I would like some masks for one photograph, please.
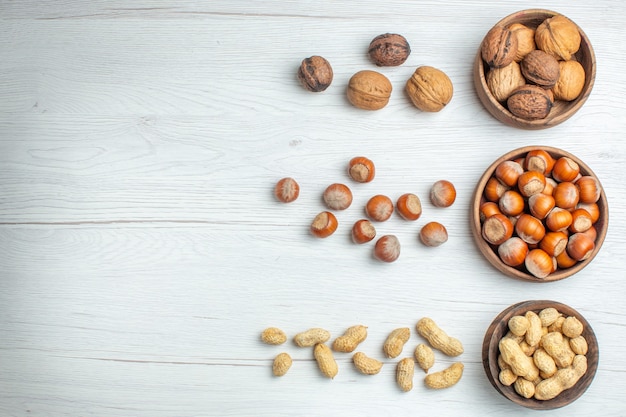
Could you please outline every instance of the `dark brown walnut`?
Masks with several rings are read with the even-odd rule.
[[[368,53],[372,61],[378,66],[398,66],[404,63],[407,59],[411,51],[408,41],[402,35],[387,33],[378,36],[373,39],[369,46]]]
[[[329,62],[324,58],[320,56],[312,56],[303,60],[298,71],[298,79],[305,89],[312,92],[321,92],[327,89],[330,85],[333,79],[333,71]]]
[[[527,81],[545,88],[551,88],[555,85],[559,78],[560,70],[559,63],[555,57],[541,50],[534,50],[525,56],[520,65],[522,73]]]
[[[534,85],[525,85],[514,90],[509,97],[507,101],[508,110],[515,116],[528,120],[542,119],[548,116],[553,105],[553,97],[551,91]]]
[[[481,55],[484,61],[492,68],[500,68],[509,65],[516,57],[518,49],[518,40],[511,30],[499,25],[495,25],[486,35],[481,44]]]

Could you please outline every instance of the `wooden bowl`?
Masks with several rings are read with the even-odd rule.
[[[598,368],[599,351],[596,337],[590,325],[582,315],[572,308],[559,302],[547,300],[534,300],[521,302],[513,305],[501,312],[493,321],[488,328],[483,341],[482,352],[483,366],[489,381],[498,392],[512,402],[531,409],[544,410],[559,408],[571,403],[580,397],[590,385]],[[587,371],[572,388],[564,391],[556,397],[550,400],[538,400],[533,398],[527,399],[518,394],[512,386],[505,386],[500,382],[498,361],[499,349],[499,342],[508,331],[508,320],[515,315],[522,315],[531,310],[537,313],[546,307],[553,307],[566,316],[575,316],[583,325],[584,329],[582,334],[588,343],[587,362]]]
[[[569,102],[557,100],[546,119],[528,120],[513,115],[506,107],[506,103],[499,102],[491,93],[486,81],[486,75],[488,71],[488,67],[481,57],[480,46],[475,59],[473,73],[474,83],[479,99],[490,114],[503,123],[517,128],[533,130],[548,128],[559,124],[567,120],[580,109],[587,99],[593,88],[596,72],[596,61],[594,51],[586,34],[577,26],[581,36],[581,44],[579,50],[572,59],[579,61],[585,70],[585,83],[581,94],[574,100]],[[496,25],[507,26],[513,23],[520,23],[534,29],[546,19],[560,14],[549,10],[535,9],[529,9],[516,12],[499,21]]]
[[[569,157],[578,164],[582,175],[589,175],[598,179],[596,175],[582,160],[570,153],[557,148],[546,146],[527,146],[510,151],[499,158],[489,166],[480,179],[475,189],[472,201],[470,222],[474,239],[479,249],[488,261],[497,269],[510,277],[527,281],[542,282],[557,281],[571,276],[586,267],[598,253],[604,241],[608,228],[608,202],[603,189],[597,202],[600,213],[599,219],[594,225],[597,232],[594,249],[589,257],[566,269],[558,269],[543,279],[536,277],[527,271],[524,266],[514,268],[504,263],[498,255],[497,247],[490,244],[482,237],[482,225],[480,215],[480,206],[485,200],[483,193],[487,183],[494,174],[496,168],[502,161],[513,160],[523,157],[530,151],[536,149],[543,149],[556,159],[563,156]]]

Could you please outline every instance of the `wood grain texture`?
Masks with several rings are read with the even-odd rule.
[[[176,1],[24,1],[0,1],[0,220],[0,416],[336,416],[352,414],[482,416],[488,414],[526,415],[526,411],[501,397],[490,385],[481,365],[481,343],[490,321],[507,306],[525,299],[551,299],[568,304],[585,316],[597,334],[600,356],[598,371],[586,394],[565,409],[570,416],[624,415],[626,309],[623,304],[626,201],[622,176],[625,161],[626,85],[620,82],[626,62],[626,33],[623,26],[624,2],[603,0],[587,5],[558,0],[541,6],[570,16],[585,30],[596,52],[598,70],[594,90],[581,110],[564,124],[534,133],[504,126],[484,110],[473,88],[471,68],[481,38],[498,19],[529,6],[523,1],[359,2],[359,6],[330,2]],[[538,286],[508,278],[488,264],[473,243],[469,222],[471,195],[483,171],[499,156],[518,147],[540,144],[561,148],[583,159],[601,179],[608,198],[610,226],[602,249],[586,269],[570,279]],[[422,316],[429,316],[465,344],[463,379],[451,390],[428,391],[417,378],[411,393],[400,393],[395,384],[395,360],[383,359],[382,344],[392,328],[413,327]],[[355,324],[368,325],[368,337],[358,348],[385,363],[379,375],[365,376],[355,371],[349,354],[336,354],[340,373],[331,381],[320,375],[310,349],[262,345],[259,333],[268,326],[281,327],[290,337],[310,327],[325,327],[336,337]],[[344,95],[349,77],[360,69],[377,69],[367,60],[366,47],[374,36],[386,32],[402,33],[414,51],[402,67],[382,69],[395,87],[389,105],[376,113],[350,107]],[[394,199],[407,191],[420,195],[425,213],[414,223],[396,217],[377,225],[379,234],[395,233],[403,244],[400,260],[385,266],[371,258],[372,245],[352,245],[348,232],[371,194],[384,193]],[[454,99],[441,113],[427,114],[414,109],[402,92],[405,81],[420,64],[444,69],[454,83]],[[338,214],[339,230],[327,240],[314,239],[307,231],[311,219],[324,208],[320,195],[329,183],[350,183],[355,198],[350,208]],[[305,92],[294,75],[302,58],[315,54],[323,55],[332,63],[336,79],[322,95]],[[346,170],[350,157],[365,154],[376,163],[377,178],[370,184],[351,183]],[[458,199],[450,209],[436,209],[427,200],[429,186],[441,178],[454,182]],[[446,224],[450,240],[438,248],[426,248],[417,239],[418,228],[432,219]],[[301,183],[301,198],[286,206],[271,195],[276,180],[291,175]],[[286,350],[295,362],[285,377],[272,378],[272,359]],[[408,356],[421,340],[414,331],[402,354]],[[449,366],[449,358],[437,355],[434,372]]]

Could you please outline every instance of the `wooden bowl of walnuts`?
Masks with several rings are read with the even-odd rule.
[[[586,267],[598,253],[606,236],[608,225],[608,207],[606,195],[596,174],[578,157],[561,149],[545,146],[527,146],[510,151],[493,162],[482,175],[474,191],[471,209],[471,226],[474,239],[480,251],[494,267],[508,276],[526,281],[543,282],[560,280],[571,276]]]
[[[599,354],[597,340],[592,328],[584,317],[574,309],[564,304],[549,300],[534,300],[517,303],[505,309],[493,320],[487,330],[483,341],[482,352],[483,367],[492,386],[504,397],[515,403],[528,408],[542,410],[559,408],[571,403],[580,397],[590,385],[597,370]]]
[[[596,73],[595,53],[587,36],[572,20],[556,12],[538,9],[530,9],[514,13],[499,21],[486,35],[482,41],[475,59],[473,75],[475,87],[480,100],[489,113],[502,122],[513,127],[532,130],[548,128],[564,122],[580,109],[587,99],[593,87]]]

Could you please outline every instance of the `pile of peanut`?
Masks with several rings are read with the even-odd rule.
[[[531,310],[522,315],[513,316],[508,323],[509,332],[500,340],[498,363],[500,371],[498,380],[505,386],[513,386],[516,392],[524,398],[534,398],[538,400],[551,400],[564,391],[574,386],[587,370],[587,356],[588,344],[583,335],[583,324],[574,316],[565,316],[554,308],[546,308],[537,313]]]
[[[453,386],[461,379],[464,367],[463,362],[456,362],[441,371],[428,373],[435,363],[435,349],[450,357],[457,357],[464,352],[462,343],[457,339],[446,334],[432,319],[425,317],[418,321],[416,328],[417,334],[423,338],[426,343],[419,343],[411,356],[404,357],[396,363],[396,381],[399,388],[405,392],[412,390],[416,363],[426,374],[424,381],[425,386],[432,389],[441,389]],[[342,353],[352,353],[367,337],[367,327],[363,325],[356,325],[350,327],[330,344],[326,344],[331,338],[330,332],[321,328],[313,328],[297,334],[292,339],[297,347],[313,348],[313,356],[322,375],[332,379],[338,374],[339,368],[333,352]],[[410,328],[404,327],[392,330],[383,344],[381,353],[388,359],[399,358],[411,336]],[[356,369],[363,375],[374,375],[379,373],[385,363],[360,351],[353,354],[352,361]],[[261,339],[265,344],[278,345],[287,342],[287,335],[277,327],[269,327],[262,332]],[[272,368],[274,376],[284,376],[290,368],[293,362],[291,356],[285,351],[275,357]]]

